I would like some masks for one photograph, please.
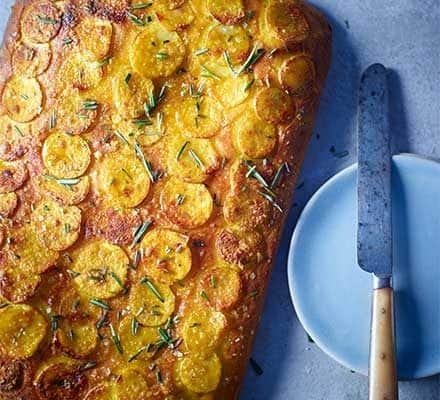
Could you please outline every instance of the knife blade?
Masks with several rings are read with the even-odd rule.
[[[388,96],[386,70],[381,64],[374,64],[367,69],[361,79],[359,94],[358,139],[358,216],[357,247],[358,263],[361,268],[368,272],[374,273],[378,277],[391,277],[392,270],[391,172],[390,130],[388,124]]]
[[[373,274],[373,294],[370,341],[369,378],[369,400],[397,400],[398,396],[394,332],[393,290],[391,283],[393,262],[392,255],[391,169],[390,130],[388,120],[388,105],[387,72],[382,64],[374,64],[367,69],[362,76],[359,92],[358,139],[358,229],[357,233],[358,263],[362,269]]]

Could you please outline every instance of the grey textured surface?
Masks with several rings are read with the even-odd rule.
[[[327,87],[323,96],[319,119],[308,152],[302,175],[302,181],[284,235],[276,266],[271,280],[265,308],[255,345],[253,355],[264,370],[263,375],[257,377],[250,367],[242,392],[241,400],[367,400],[367,379],[340,366],[307,340],[307,336],[296,318],[288,293],[286,271],[287,249],[293,227],[300,211],[311,194],[329,177],[354,161],[357,88],[361,70],[373,62],[381,62],[390,69],[391,127],[394,136],[393,147],[395,152],[412,152],[440,159],[440,114],[439,110],[440,72],[439,44],[440,40],[440,0],[313,0],[315,4],[326,14],[334,29],[334,56]],[[438,376],[414,382],[403,382],[400,386],[400,400],[438,400],[440,396],[440,380]],[[12,0],[2,0],[0,7],[0,29],[4,27]],[[343,151],[349,151],[348,157],[339,158]]]

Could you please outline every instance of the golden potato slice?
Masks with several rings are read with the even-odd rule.
[[[180,31],[190,25],[194,20],[195,16],[190,1],[180,0],[160,0],[154,3],[154,9],[159,18],[160,23],[169,31]]]
[[[31,125],[26,123],[19,123],[13,120],[6,115],[0,117],[0,159],[7,161],[13,161],[23,156],[28,149],[32,133]]]
[[[113,297],[122,291],[126,282],[129,260],[126,254],[120,247],[103,240],[95,240],[83,243],[72,255],[73,262],[70,266],[71,270],[78,274],[73,280],[74,285],[77,291],[84,297],[89,298],[107,299]]]
[[[160,200],[162,209],[164,210],[170,221],[184,228],[190,229],[198,227],[206,223],[210,218],[213,208],[213,202],[211,194],[204,184],[187,183],[173,178],[171,178],[165,185],[162,191]]]
[[[151,391],[150,391],[145,377],[140,370],[134,367],[127,367],[122,369],[118,375],[118,378],[115,383],[115,392],[117,400],[146,400],[151,398]]]
[[[302,95],[313,86],[316,76],[315,66],[312,60],[307,55],[296,55],[285,60],[281,66],[278,73],[278,79],[282,87],[295,95]]]
[[[6,218],[11,216],[17,207],[18,201],[17,195],[13,192],[8,192],[10,193],[0,193],[0,216],[4,217]]]
[[[31,273],[30,272],[20,268],[18,263],[10,263],[7,268],[0,271],[0,294],[12,303],[20,303],[27,300],[34,295],[38,287],[41,282],[41,278],[39,274]]]
[[[158,23],[153,23],[145,27],[138,35],[131,46],[129,56],[131,64],[135,71],[145,78],[151,78],[166,77],[172,74],[181,64],[185,55],[185,45],[177,33],[168,31]]]
[[[32,215],[32,221],[34,225],[37,236],[44,245],[53,250],[60,251],[65,250],[75,243],[79,235],[81,227],[81,210],[74,206],[63,206],[52,200],[44,200],[36,206]]]
[[[157,328],[153,327],[145,327],[139,324],[137,317],[129,315],[123,318],[120,323],[118,332],[124,352],[124,356],[126,356],[129,362],[136,360],[145,360],[150,358],[154,355],[152,346],[160,340],[158,333]]]
[[[216,96],[222,103],[226,108],[231,108],[243,103],[248,97],[251,91],[253,85],[254,79],[250,74],[242,74],[236,77],[232,76],[226,77],[217,83],[214,87],[214,92]]]
[[[145,124],[138,121],[142,121],[142,117],[138,120],[134,119],[128,120],[123,119],[122,117],[117,115],[113,116],[113,125],[116,131],[122,133],[129,143],[133,145],[136,141],[141,146],[150,146],[159,141],[166,133],[166,126],[164,122],[164,115],[161,113],[157,113],[153,118],[148,121],[150,122]]]
[[[15,359],[23,359],[31,357],[36,351],[47,332],[47,323],[43,316],[35,309],[28,305],[21,304],[19,305],[9,305],[0,310],[0,354]]]
[[[206,96],[196,97],[184,97],[179,103],[179,106],[175,113],[176,117],[176,122],[180,125],[184,135],[193,138],[208,138],[213,136],[218,132],[221,127],[222,119],[222,111],[220,106],[214,98]]]
[[[66,58],[59,70],[58,77],[57,88],[61,91],[67,88],[72,87],[81,90],[85,90],[93,88],[97,86],[101,80],[103,75],[102,68],[99,63],[100,62],[87,60],[87,56],[81,53],[76,53]]]
[[[202,298],[210,304],[217,310],[225,310],[231,308],[237,301],[240,295],[241,289],[241,280],[237,271],[231,268],[224,267],[226,268],[218,268],[206,271],[202,277],[199,286],[199,294],[202,294]]]
[[[204,181],[220,167],[221,160],[211,141],[208,139],[195,138],[188,140],[182,137],[175,137],[169,142],[168,153],[168,166],[170,174],[188,182],[196,183],[200,183]]]
[[[76,205],[82,202],[86,197],[89,191],[90,185],[90,181],[88,176],[80,177],[78,183],[68,185],[60,183],[58,180],[48,176],[40,176],[38,184],[42,195],[47,194],[52,198],[63,205]]]
[[[24,11],[21,20],[21,31],[24,38],[31,42],[38,43],[44,43],[48,42],[56,36],[61,26],[62,18],[62,12],[50,1],[44,1],[34,2],[28,5]]]
[[[270,0],[268,5],[262,14],[268,33],[273,39],[277,43],[277,47],[282,47],[287,44],[292,44],[299,43],[307,39],[310,33],[310,27],[306,17],[300,7],[294,2],[286,2],[282,0]]]
[[[112,23],[106,20],[90,16],[81,19],[79,23],[74,30],[79,40],[79,47],[86,53],[90,53],[90,54],[94,60],[102,60],[109,52],[112,41],[113,29]]]
[[[59,322],[59,326],[56,332],[56,337],[61,348],[67,353],[79,358],[84,357],[91,353],[96,347],[98,343],[98,332],[94,322],[81,320],[73,321],[62,319]]]
[[[198,357],[194,355],[188,355],[179,360],[177,366],[177,371],[178,379],[190,390],[197,393],[207,393],[216,389],[220,381],[222,370],[221,361],[215,353],[206,358]]]
[[[218,343],[219,339],[225,328],[227,323],[225,316],[220,312],[214,311],[207,307],[197,307],[190,311],[189,315],[185,316],[183,324],[183,335],[184,344],[188,351],[195,354],[201,354],[206,355],[213,351]],[[204,302],[204,296],[200,296]]]
[[[20,122],[29,122],[42,112],[43,94],[39,82],[34,78],[28,78],[21,76],[13,76],[6,84],[3,91],[2,101],[7,110],[10,117],[14,120]]]
[[[152,81],[141,76],[140,74],[126,70],[119,73],[113,79],[113,97],[116,109],[123,118],[128,119],[134,119],[144,114],[144,104],[149,104],[150,99],[153,94],[154,87]]]
[[[10,162],[4,161],[0,161],[0,193],[5,193],[12,192],[22,187],[28,178],[28,171],[25,164],[20,161]]]
[[[221,257],[229,263],[241,266],[245,266],[261,262],[264,258],[266,254],[266,243],[262,235],[257,230],[237,229],[230,227],[222,230],[217,237],[216,242],[216,247]]]
[[[113,392],[113,386],[107,383],[102,383],[104,384],[99,384],[88,391],[86,395],[84,400],[112,400],[114,399]]]
[[[132,286],[129,299],[129,305],[132,313],[140,323],[146,326],[158,326],[166,322],[173,312],[175,307],[175,297],[169,286],[151,281],[147,278],[143,278],[140,283]]]
[[[42,153],[43,162],[49,174],[56,178],[67,179],[75,178],[84,174],[90,164],[91,158],[91,151],[86,141],[78,136],[74,136],[64,133],[57,132],[52,134],[47,137],[44,143]]]
[[[63,91],[58,97],[56,105],[55,120],[56,128],[64,132],[72,134],[80,134],[87,131],[93,124],[98,114],[99,105],[96,102],[96,107],[92,101],[86,99],[81,96],[78,89],[70,88]]]
[[[8,254],[8,262],[9,266],[24,272],[31,274],[39,274],[44,272],[54,264],[58,257],[58,253],[42,245],[32,225],[24,225],[24,226],[8,233],[8,237],[11,239],[5,249]]]
[[[224,57],[224,52],[227,51],[233,63],[239,63],[245,60],[249,52],[251,44],[251,38],[247,31],[240,25],[233,26],[216,24],[208,28],[205,34],[204,43],[203,47],[208,48],[209,52],[200,58],[203,60],[212,56],[222,59],[221,64],[225,64]]]
[[[234,122],[232,128],[232,132],[234,144],[238,151],[246,157],[252,159],[263,158],[269,155],[274,149],[277,144],[277,132],[275,126],[262,121],[253,113],[246,113],[237,118]]]
[[[85,374],[81,369],[81,365],[75,360],[63,356],[45,363],[37,372],[34,382],[34,386],[40,399],[67,400],[75,400],[82,399],[87,387],[87,378]]]
[[[15,74],[30,77],[35,77],[45,72],[49,67],[52,56],[51,47],[47,44],[31,45],[21,42],[16,47],[12,56],[12,67]]]
[[[106,203],[113,206],[130,208],[139,205],[145,198],[149,192],[150,184],[150,180],[146,170],[142,163],[135,155],[134,151],[122,151],[107,154],[99,164],[97,174],[97,186]]]
[[[212,16],[216,19],[221,23],[227,25],[233,25],[238,23],[245,15],[244,7],[242,0],[208,0],[207,5],[208,9]]]
[[[295,114],[295,105],[291,97],[286,93],[280,89],[276,88],[264,88],[259,90],[254,101],[254,106],[257,116],[263,121],[272,124],[287,123]]]
[[[141,263],[144,268],[147,275],[152,277],[154,281],[166,283],[172,283],[178,280],[183,280],[191,269],[192,259],[191,252],[188,246],[188,237],[173,231],[165,229],[154,229],[147,233],[141,243],[141,248],[144,253],[142,258]]]

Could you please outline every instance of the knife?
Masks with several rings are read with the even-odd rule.
[[[396,367],[392,278],[392,224],[391,191],[391,157],[388,112],[387,70],[380,64],[372,64],[362,75],[359,92],[358,135],[358,213],[357,252],[358,264],[365,271],[373,274],[373,290],[369,368],[369,400],[398,400],[398,389]]]

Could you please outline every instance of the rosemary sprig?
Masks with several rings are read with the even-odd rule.
[[[201,65],[202,72],[201,76],[207,78],[211,78],[217,80],[221,80],[221,77],[216,74],[205,66],[206,65]]]
[[[120,354],[123,354],[123,351],[119,335],[116,332],[112,324],[111,323],[109,324],[111,335],[112,340],[117,350]]]
[[[189,141],[186,141],[179,150],[176,155],[176,161],[179,161],[184,152],[186,148],[190,143]]]
[[[108,311],[111,309],[109,305],[101,300],[96,298],[93,298],[89,300],[89,302],[90,304],[100,308],[104,310]]]
[[[130,10],[138,10],[145,9],[151,7],[153,3],[151,2],[147,2],[149,3],[142,3],[134,4],[130,6]]]
[[[164,303],[165,301],[163,297],[159,291],[156,287],[147,277],[143,277],[140,282],[140,283],[145,285],[155,296],[161,303]]]
[[[135,152],[135,154],[140,158],[143,165],[149,177],[151,182],[154,183],[156,180],[155,175],[152,169],[151,163],[146,159],[145,155],[136,140],[134,146]]]
[[[83,110],[96,110],[98,107],[98,102],[95,100],[89,99],[85,99],[83,103]]]
[[[204,166],[203,162],[202,161],[198,156],[193,149],[189,149],[188,152],[188,153],[198,168],[202,169]]]
[[[208,53],[206,52],[209,52],[209,49],[207,48],[201,48],[197,49],[194,53],[197,57],[198,56]]]
[[[257,191],[257,192],[272,204],[279,212],[283,213],[283,209],[280,206],[275,200],[273,196],[268,193],[263,192],[259,191]]]
[[[139,17],[132,13],[128,11],[127,12],[127,16],[128,18],[134,25],[143,27],[144,26],[146,25],[146,22],[144,18]]]
[[[245,61],[239,68],[236,72],[237,76],[246,71],[260,59],[264,53],[264,49],[260,48],[259,49],[257,45],[255,45],[252,50],[248,57]]]
[[[55,19],[50,18],[47,16],[37,15],[38,20],[42,23],[48,25],[54,25],[58,23],[59,21]]]
[[[133,242],[132,240],[131,247],[132,247],[139,243],[143,238],[150,226],[151,226],[152,222],[151,220],[147,220],[140,224],[136,230],[135,229],[134,235]]]

